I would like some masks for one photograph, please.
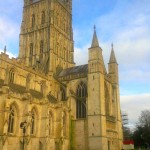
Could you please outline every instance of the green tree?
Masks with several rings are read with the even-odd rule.
[[[136,125],[136,128],[133,134],[133,138],[135,143],[135,145],[142,145],[142,144],[146,146],[146,145],[150,145],[150,111],[148,110],[143,110],[141,113],[141,114]]]

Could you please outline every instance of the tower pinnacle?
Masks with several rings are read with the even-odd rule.
[[[95,47],[99,47],[99,44],[96,32],[96,26],[94,24],[94,31],[93,38],[91,46],[91,48]]]
[[[113,42],[112,45],[110,46],[112,46],[110,58],[109,63],[117,63],[114,51],[113,46]]]
[[[4,52],[6,55],[6,45],[4,48]]]

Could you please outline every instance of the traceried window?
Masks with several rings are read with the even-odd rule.
[[[45,22],[45,13],[46,12],[42,11],[41,18],[41,24],[44,24]]]
[[[64,101],[66,100],[66,92],[65,88],[61,87],[60,92],[61,90],[61,100]]]
[[[77,97],[76,102],[76,118],[86,118],[86,103],[87,89],[87,85],[86,87],[85,83],[81,82],[78,86],[76,92]]]
[[[8,130],[9,133],[13,133],[14,131],[15,120],[16,114],[15,108],[12,104],[12,106],[10,106],[10,112],[9,117]]]
[[[14,83],[14,75],[15,77],[14,72],[12,68],[9,72],[9,83]]]
[[[30,128],[31,126],[30,130],[30,134],[33,135],[35,132],[35,114],[33,110],[32,109],[31,116],[31,124]]]

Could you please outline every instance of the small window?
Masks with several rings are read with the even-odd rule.
[[[17,115],[15,113],[15,109],[12,105],[10,108],[9,120],[8,127],[8,131],[9,133],[13,133],[14,131],[15,115]]]
[[[33,110],[31,113],[31,126],[30,133],[33,135],[35,132],[35,115]]]
[[[32,18],[32,27],[36,26],[35,25],[35,15],[33,13]]]
[[[33,43],[30,43],[30,56],[33,56]]]
[[[41,24],[44,24],[45,22],[45,13],[46,12],[42,11],[41,20]]]
[[[48,129],[49,133],[49,136],[53,134],[52,130],[53,132],[53,116],[51,112],[49,112],[49,123],[48,127],[49,131]]]
[[[15,71],[11,70],[9,72],[9,83],[14,83],[14,72]]]
[[[65,88],[61,87],[61,91],[60,89],[61,93],[61,100],[64,101],[66,100],[66,92]]]

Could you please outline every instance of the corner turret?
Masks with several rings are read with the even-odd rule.
[[[89,65],[89,73],[96,72],[100,72],[104,74],[106,73],[106,69],[104,63],[102,54],[102,50],[100,46],[99,45],[99,44],[96,32],[96,28],[94,25],[94,32],[92,41],[91,48],[89,48],[89,63],[88,61]]]
[[[106,71],[103,59],[102,50],[100,46],[99,45],[98,39],[96,34],[96,30],[94,26],[94,31],[93,38],[91,46],[91,48],[89,48],[89,52],[88,71],[88,100],[87,105],[88,111],[87,109],[88,131],[88,139],[89,149],[101,150],[105,150],[108,149],[108,145],[103,143],[107,143],[106,138],[106,125],[105,106],[104,88],[104,83]],[[99,123],[104,122],[101,124]]]
[[[111,53],[108,65],[108,72],[111,77],[112,81],[112,83],[117,84],[118,84],[118,65],[115,55],[114,51],[113,44],[112,45]]]

